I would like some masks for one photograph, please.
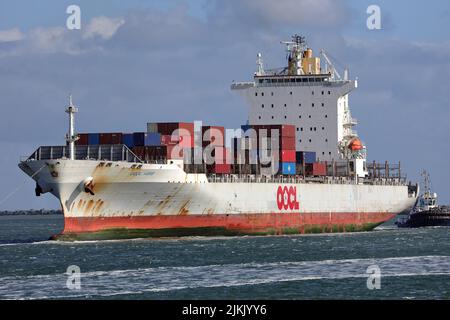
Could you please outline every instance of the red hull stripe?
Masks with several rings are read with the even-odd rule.
[[[328,226],[339,225],[337,226],[372,224],[381,223],[394,217],[395,214],[383,212],[375,212],[371,213],[274,213],[252,214],[227,214],[191,215],[167,215],[145,216],[121,217],[66,217],[65,222],[64,233],[74,233],[91,232],[117,228],[136,229],[157,229],[180,228],[196,228],[219,227],[231,230],[262,230],[271,228],[275,229],[292,228],[301,228],[305,226],[313,225],[320,226]]]

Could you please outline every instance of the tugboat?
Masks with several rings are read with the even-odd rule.
[[[400,218],[396,223],[397,226],[401,228],[414,228],[432,226],[450,226],[450,206],[442,205],[441,206],[437,205],[437,194],[431,191],[429,174],[423,170],[422,175],[424,179],[424,193],[418,197],[414,206],[411,210],[407,217]]]

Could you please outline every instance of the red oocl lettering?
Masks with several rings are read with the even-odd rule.
[[[279,186],[277,190],[277,205],[279,210],[283,210],[282,209],[286,210],[290,209],[291,210],[298,210],[299,208],[299,202],[297,199],[297,193],[296,188],[295,186],[291,186],[289,187],[285,186],[283,187]]]

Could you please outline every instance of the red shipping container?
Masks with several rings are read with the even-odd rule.
[[[185,135],[189,134],[190,136],[194,136],[194,124],[189,122],[171,122],[167,123],[158,123],[157,126],[157,131],[163,135],[171,135],[173,134],[175,130],[180,129],[181,133],[177,135]]]
[[[122,133],[112,133],[111,136],[111,144],[122,144]]]
[[[167,146],[171,145],[175,145],[179,142],[177,141],[172,141],[172,136],[170,135],[161,135],[161,144],[163,145],[167,145]]]
[[[194,147],[194,136],[192,135],[190,136],[180,136],[179,139],[179,145],[185,148],[190,148]]]
[[[215,164],[214,169],[215,173],[220,174],[227,174],[231,173],[231,164]]]
[[[99,138],[100,144],[104,145],[115,144],[121,144],[122,142],[122,134],[120,133],[100,133]]]
[[[183,160],[184,158],[184,153],[182,148],[178,145],[168,145],[167,148],[167,159],[178,159]]]
[[[296,151],[294,150],[281,150],[280,155],[281,161],[284,162],[295,162],[296,160]]]
[[[88,142],[88,134],[86,133],[81,133],[83,134],[78,134],[79,139],[75,141],[75,145],[86,145],[90,144]]]
[[[305,171],[306,175],[319,176],[325,176],[326,174],[326,164],[322,163],[314,163],[310,164],[306,164],[305,167]]]
[[[232,163],[231,156],[231,150],[230,152],[229,148],[221,147],[215,147],[213,151],[213,154],[215,161],[216,164],[230,164]]]
[[[296,129],[295,125],[282,125],[281,128],[281,135],[284,137],[294,137],[295,139],[295,127]]]
[[[279,148],[282,150],[294,150],[295,152],[295,137],[287,137],[285,136],[280,138]],[[295,156],[294,158],[294,163],[295,161]]]
[[[221,126],[203,126],[202,129],[202,143],[203,147],[205,147],[209,145],[220,146],[224,146],[225,136],[225,128]]]
[[[295,137],[295,125],[289,125],[285,124],[287,125],[253,125],[249,127],[253,128],[256,131],[258,135],[272,136],[272,130],[279,130],[278,135],[285,137]]]
[[[173,146],[178,144],[182,147],[184,147],[189,148],[194,147],[194,136],[178,136],[166,135],[162,135],[161,138],[161,143],[162,145]]]

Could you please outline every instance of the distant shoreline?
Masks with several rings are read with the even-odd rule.
[[[54,215],[61,215],[63,214],[61,210],[57,210],[39,209],[38,210],[34,209],[29,209],[31,210],[10,210],[0,211],[0,216],[6,216],[27,215]]]

